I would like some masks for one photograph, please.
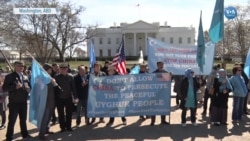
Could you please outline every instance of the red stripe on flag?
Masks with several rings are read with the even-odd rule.
[[[116,55],[114,57],[112,63],[113,66],[115,66],[116,70],[119,74],[125,75],[127,73],[126,70],[126,63],[125,56],[124,45],[124,41],[122,38],[122,41]]]

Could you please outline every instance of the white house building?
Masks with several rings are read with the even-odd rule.
[[[139,56],[141,49],[143,52],[144,56],[147,56],[147,38],[150,37],[175,45],[188,46],[195,46],[195,27],[174,27],[168,26],[165,22],[165,25],[161,25],[158,23],[148,23],[141,20],[131,24],[125,23],[121,23],[119,27],[115,25],[109,28],[97,28],[95,37],[91,38],[94,45],[95,53],[96,57],[107,57],[114,56],[120,44],[123,34],[124,38],[125,54],[127,56]],[[90,43],[87,46],[87,53],[89,56]]]

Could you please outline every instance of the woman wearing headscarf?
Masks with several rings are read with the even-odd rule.
[[[194,71],[190,68],[185,71],[185,77],[182,79],[181,84],[181,102],[180,107],[182,110],[181,118],[182,126],[185,127],[186,125],[186,113],[188,109],[190,109],[191,115],[191,121],[194,126],[196,126],[196,110],[197,106],[196,93],[199,88],[200,84],[198,82],[196,78],[194,78]]]
[[[232,87],[228,78],[227,79],[226,71],[223,69],[218,70],[219,76],[218,78],[214,78],[214,82],[213,86],[214,88],[214,92],[211,97],[212,105],[211,119],[211,123],[218,126],[222,124],[227,125],[227,116],[228,102],[229,92],[233,91],[232,90]]]
[[[246,96],[248,91],[243,78],[241,75],[242,71],[242,68],[240,67],[235,67],[232,69],[233,75],[230,79],[231,84],[233,89],[233,108],[232,117],[233,123],[240,122],[238,121],[242,119],[243,112],[244,100],[244,99]]]

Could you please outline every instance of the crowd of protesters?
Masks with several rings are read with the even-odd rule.
[[[236,124],[241,121],[244,114],[248,114],[247,109],[247,101],[249,90],[249,80],[243,70],[244,64],[240,63],[236,63],[232,70],[232,75],[229,79],[224,63],[222,66],[218,65],[213,67],[210,75],[204,76],[195,75],[192,68],[187,68],[184,75],[173,75],[173,81],[175,82],[173,91],[176,93],[176,104],[178,108],[181,108],[182,112],[180,117],[182,126],[186,127],[187,120],[186,115],[187,111],[190,110],[191,116],[191,121],[193,126],[197,126],[196,122],[197,108],[198,103],[203,104],[203,110],[202,115],[205,116],[209,113],[210,121],[212,125],[220,126],[221,125],[227,125],[228,117],[228,103],[229,93],[232,92],[233,100],[232,122]],[[89,70],[89,68],[83,65],[78,66],[77,71],[71,70],[68,64],[61,64],[55,63],[51,65],[47,63],[43,65],[44,70],[51,75],[52,80],[48,85],[48,94],[45,111],[42,120],[42,125],[39,131],[39,139],[44,140],[46,139],[45,134],[54,134],[49,129],[49,124],[53,125],[58,122],[61,130],[61,132],[68,131],[72,131],[72,115],[75,110],[76,116],[76,126],[80,126],[82,119],[82,112],[85,118],[85,125],[92,125],[96,120],[96,118],[87,118],[88,82],[90,74],[91,74],[97,77],[104,77],[112,75],[119,75],[114,66],[108,61],[106,61],[103,67],[98,63],[94,64],[93,70]],[[18,115],[19,116],[20,122],[21,134],[23,138],[32,138],[28,132],[26,123],[27,117],[27,102],[30,90],[29,78],[32,70],[30,68],[26,68],[24,63],[21,61],[16,61],[14,64],[14,69],[11,73],[10,67],[6,68],[6,71],[1,70],[1,73],[8,73],[4,78],[0,77],[0,114],[1,118],[0,129],[6,129],[6,110],[9,110],[6,138],[7,141],[11,141],[14,131],[14,126]],[[164,70],[164,63],[160,61],[156,63],[157,69],[152,73],[167,73],[167,70]],[[145,120],[151,117],[151,126],[155,125],[156,116],[140,115],[139,120]],[[140,66],[140,73],[148,73],[147,65],[143,63]],[[110,118],[106,125],[107,126],[111,126],[114,122],[115,117],[108,117]],[[165,119],[165,115],[161,115],[161,124],[169,124]],[[121,117],[123,125],[127,125],[126,117]],[[99,117],[99,123],[105,123],[104,117]],[[127,69],[128,74],[131,69]],[[210,104],[207,103],[210,98]],[[6,103],[8,100],[8,107]]]

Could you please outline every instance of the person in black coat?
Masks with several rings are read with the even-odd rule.
[[[90,125],[89,118],[87,118],[87,108],[88,92],[88,87],[89,75],[86,74],[85,66],[82,65],[78,67],[78,73],[74,78],[76,88],[76,92],[78,96],[79,100],[78,104],[77,105],[77,114],[76,125],[79,126],[81,122],[81,112],[82,108],[84,109],[85,121],[86,124],[89,125]]]
[[[180,84],[183,77],[183,75],[177,75],[175,76],[174,77],[174,83],[175,81],[174,85],[174,89],[173,90],[176,94],[176,106],[179,107],[180,101],[181,89]]]
[[[56,81],[58,85],[62,90],[56,89],[56,104],[58,113],[60,128],[61,128],[61,132],[64,132],[65,130],[72,131],[71,122],[72,122],[73,104],[73,99],[75,104],[79,100],[76,94],[75,85],[74,79],[72,75],[68,73],[68,64],[60,64],[60,74],[58,74],[55,78]]]
[[[117,71],[116,73],[115,67],[111,65],[108,67],[108,72],[109,76],[114,75],[119,75]],[[110,119],[108,123],[107,122],[106,126],[111,126],[114,122],[114,117],[110,117]],[[126,125],[127,124],[126,119],[125,117],[121,117],[123,124],[124,125]]]
[[[53,63],[52,66],[52,72],[51,77],[54,78],[56,78],[54,77],[60,73],[60,68],[58,63]],[[55,112],[56,114],[55,110],[56,112],[56,105],[53,110],[52,115],[51,122],[52,120],[52,125],[55,125],[57,121],[57,118]]]
[[[108,67],[111,63],[109,61],[105,61],[105,63],[103,67],[102,66],[101,71],[105,73],[107,76],[108,74]]]
[[[30,86],[28,76],[27,76],[23,74],[24,64],[22,61],[18,61],[14,62],[14,72],[11,73],[6,76],[4,82],[3,87],[2,87],[4,91],[8,91],[9,97],[9,106],[8,104],[9,110],[8,124],[6,136],[6,141],[11,141],[13,137],[14,130],[14,126],[17,118],[17,116],[19,116],[21,132],[22,137],[25,138],[31,138],[27,130],[26,119],[27,121],[27,104],[28,94],[30,90]]]
[[[200,85],[196,78],[194,76],[194,71],[190,68],[185,71],[185,77],[182,79],[181,84],[181,94],[180,96],[181,100],[180,107],[182,110],[181,118],[182,126],[185,127],[186,125],[186,113],[188,109],[190,109],[191,115],[191,121],[194,126],[196,126],[196,116],[197,102],[197,98],[196,93],[199,88]]]
[[[222,124],[227,125],[227,116],[228,102],[229,94],[232,90],[232,87],[230,82],[227,77],[226,72],[224,69],[221,69],[217,72],[219,72],[219,76],[218,78],[214,78],[214,85],[213,83],[214,92],[211,96],[211,103],[212,107],[211,112],[211,123],[214,125],[218,126]]]
[[[152,73],[167,73],[166,69],[165,71],[164,68],[164,63],[160,61],[158,62],[157,63],[157,70],[156,70]],[[164,124],[169,125],[169,122],[166,122],[165,117],[165,115],[161,115],[161,124]],[[154,126],[155,122],[155,120],[156,116],[154,115],[152,116],[151,117],[151,124],[149,125]]]

